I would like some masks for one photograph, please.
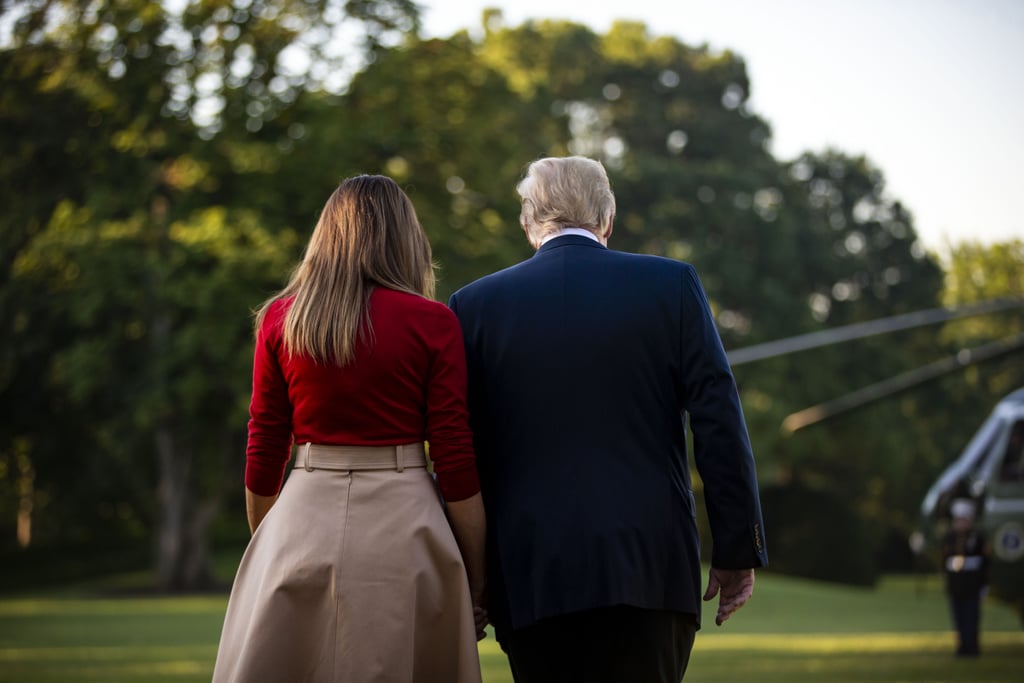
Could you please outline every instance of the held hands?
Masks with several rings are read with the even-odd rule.
[[[478,641],[483,640],[486,636],[485,628],[488,622],[488,615],[485,608],[474,605],[473,612],[476,630],[477,631],[476,636]]]
[[[726,570],[712,567],[709,574],[708,587],[703,597],[704,601],[709,601],[719,594],[719,604],[715,624],[720,626],[751,597],[754,584],[754,569]]]
[[[478,642],[486,637],[485,628],[489,621],[489,617],[486,608],[487,599],[485,586],[471,586],[471,598],[473,606],[473,613]]]

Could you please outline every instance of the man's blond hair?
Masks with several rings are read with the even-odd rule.
[[[536,247],[544,237],[569,227],[585,228],[601,236],[612,221],[615,211],[615,201],[606,171],[600,162],[581,156],[543,158],[531,163],[516,189],[522,200],[520,220],[532,244]]]

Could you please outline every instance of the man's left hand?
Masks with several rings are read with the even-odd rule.
[[[729,570],[719,569],[712,567],[710,571],[708,586],[703,598],[706,602],[711,600],[720,593],[719,604],[716,619],[716,625],[721,625],[751,597],[754,584],[754,569]]]

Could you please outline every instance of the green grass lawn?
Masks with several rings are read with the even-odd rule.
[[[855,589],[760,573],[753,600],[722,627],[714,627],[711,609],[705,615],[706,626],[698,635],[686,682],[799,683],[921,682],[1018,683],[1024,679],[1024,634],[1016,614],[996,602],[985,605],[981,659],[961,661],[951,656],[953,645],[945,603],[937,577],[888,579],[876,589]],[[0,599],[0,681],[24,683],[91,681],[137,683],[209,681],[226,603],[224,595],[174,598],[112,597],[102,591],[110,585],[94,584],[89,587]],[[492,637],[479,645],[486,683],[512,681],[504,658]]]

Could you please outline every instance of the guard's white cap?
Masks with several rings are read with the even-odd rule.
[[[951,514],[954,519],[973,519],[975,515],[975,505],[973,501],[969,499],[957,499],[952,502],[950,510]]]

